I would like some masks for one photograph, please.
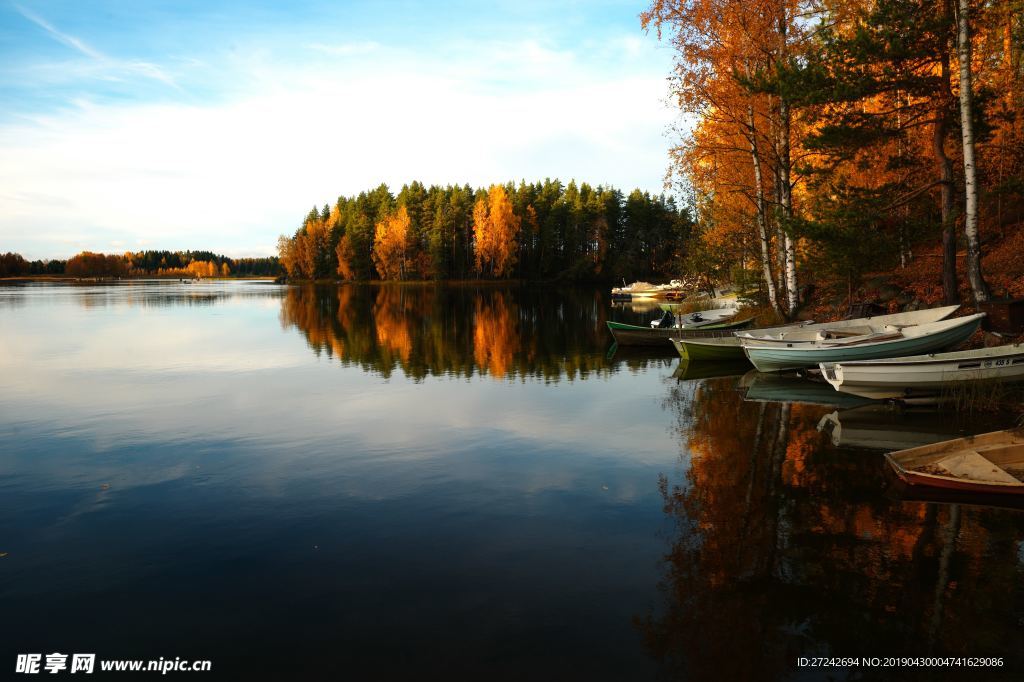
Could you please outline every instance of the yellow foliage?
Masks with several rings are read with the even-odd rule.
[[[510,276],[517,259],[518,242],[521,220],[514,212],[505,188],[500,185],[491,185],[486,198],[479,199],[474,206],[473,215],[473,229],[476,242],[475,263],[477,273],[482,274],[486,271],[496,277],[505,277]]]
[[[495,292],[491,297],[488,305],[482,296],[476,299],[473,334],[474,358],[481,372],[486,371],[496,378],[504,378],[512,367],[515,354],[520,349],[520,336],[516,322],[515,311],[505,292]]]
[[[372,257],[375,265],[382,279],[388,280],[399,279],[404,279],[409,269],[408,247],[410,220],[405,206],[400,206],[397,211],[388,215],[376,225]]]

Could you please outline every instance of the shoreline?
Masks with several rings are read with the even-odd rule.
[[[241,276],[190,278],[176,277],[144,276],[111,277],[89,276],[78,277],[66,275],[23,275],[21,276],[0,277],[0,284],[11,284],[41,282],[70,283],[109,283],[131,281],[214,281],[249,280],[274,281],[278,277],[265,275]]]

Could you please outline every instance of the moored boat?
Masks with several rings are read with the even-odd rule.
[[[774,372],[818,366],[822,363],[826,363],[908,356],[943,350],[964,342],[978,330],[984,312],[968,316],[924,324],[872,326],[865,330],[849,329],[850,334],[834,334],[829,330],[816,341],[794,341],[741,338],[743,349],[751,363],[761,372]]]
[[[901,480],[910,485],[984,493],[1024,495],[1024,430],[1019,429],[989,433],[888,453],[885,458]]]
[[[739,312],[736,307],[723,308],[676,314],[671,311],[666,311],[661,320],[652,321],[650,327],[655,328],[668,328],[691,329],[714,326],[728,322],[735,318]]]
[[[721,336],[732,336],[734,331],[750,326],[753,322],[753,318],[739,321],[730,321],[693,328],[668,327],[662,328],[647,327],[611,321],[606,321],[607,326],[614,338],[616,343],[622,346],[654,346],[670,348],[669,340],[673,338],[685,337],[702,338],[711,338]]]
[[[947,319],[958,310],[959,305],[934,308],[811,324],[796,328],[781,328],[762,330],[753,330],[740,336],[746,341],[770,343],[775,342],[810,342],[819,341],[830,336],[836,337],[851,336],[866,333],[871,330],[887,326],[899,328],[929,323]]]
[[[1024,380],[1024,343],[990,348],[904,357],[831,363],[821,363],[822,374],[837,391],[877,399],[902,399],[936,395],[963,382]]]
[[[611,293],[613,299],[622,300],[673,298],[685,296],[685,284],[680,280],[672,280],[669,284],[655,285],[645,282],[635,282],[627,286],[612,288]]]
[[[955,312],[959,306],[946,306],[946,307],[821,323],[808,322],[799,324],[752,329],[742,334],[728,335],[712,338],[681,339],[679,344],[673,343],[682,358],[690,360],[703,360],[707,359],[720,360],[745,360],[746,356],[742,344],[745,339],[768,341],[814,340],[821,331],[847,331],[861,329],[866,332],[871,325],[899,325],[906,326],[941,320]]]
[[[734,335],[713,338],[671,338],[672,343],[683,360],[691,361],[730,361],[743,362],[747,360],[739,339]]]

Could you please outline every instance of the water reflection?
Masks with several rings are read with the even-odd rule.
[[[880,457],[832,447],[830,434],[816,428],[831,408],[809,404],[744,400],[745,389],[734,378],[708,379],[689,390],[672,386],[665,406],[675,411],[682,454],[691,463],[683,478],[660,477],[664,511],[675,527],[663,565],[662,605],[637,621],[649,650],[671,679],[744,681],[793,677],[797,656],[951,655],[1008,657],[1002,673],[1018,674],[1024,664],[1024,582],[1016,548],[1024,527],[1024,515],[1002,510],[902,501],[883,494],[890,480]],[[892,675],[860,669],[866,679],[889,679]],[[935,679],[935,671],[922,670],[918,677]],[[843,678],[852,671],[831,671]]]
[[[672,364],[673,354],[616,355],[608,360],[600,350],[610,341],[605,325],[609,306],[604,292],[591,289],[572,289],[556,292],[539,289],[496,286],[372,285],[314,286],[289,286],[281,304],[281,325],[299,330],[315,353],[325,353],[345,366],[355,366],[388,377],[397,369],[417,381],[430,376],[471,377],[478,374],[500,380],[513,378],[551,381],[581,379],[590,376],[604,376],[621,366],[632,369]]]
[[[0,306],[23,306],[30,303],[72,302],[86,309],[110,307],[142,307],[209,306],[219,303],[259,298],[276,298],[282,294],[282,288],[264,280],[206,280],[202,281],[157,279],[151,280],[127,280],[101,283],[64,281],[56,282],[33,282],[28,284],[0,285]]]
[[[962,437],[965,424],[963,419],[952,418],[946,410],[923,408],[910,408],[900,409],[889,404],[872,401],[871,403],[850,409],[837,410],[821,417],[817,429],[829,435],[834,446],[885,451],[893,451],[921,446]],[[996,421],[977,416],[971,422],[973,432],[996,430],[1002,426]],[[992,422],[991,428],[984,428],[987,422]]]
[[[682,367],[671,354],[617,353],[608,360],[605,292],[477,286],[285,287],[214,283],[0,289],[0,300],[20,300],[0,311],[0,553],[0,602],[15,631],[0,641],[0,657],[15,651],[71,650],[209,657],[240,679],[349,676],[511,678],[652,679],[656,660],[668,675],[698,679],[793,678],[795,655],[954,652],[1020,657],[1022,514],[960,505],[902,502],[889,494],[889,477],[877,452],[849,449],[847,438],[878,428],[898,431],[904,417],[791,401],[807,396],[779,388],[755,401],[733,367]],[[914,433],[935,428],[908,415]],[[189,303],[204,290],[213,304]]]

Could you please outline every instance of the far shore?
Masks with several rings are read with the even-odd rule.
[[[197,281],[197,278],[174,277],[153,275],[149,276],[130,276],[120,277],[86,276],[81,277],[65,275],[20,275],[22,276],[0,277],[0,283],[13,284],[21,283],[42,282],[98,283],[105,282],[154,280],[167,281]],[[252,276],[207,277],[198,278],[199,281],[212,280],[258,280],[273,281],[278,278],[274,276]]]

